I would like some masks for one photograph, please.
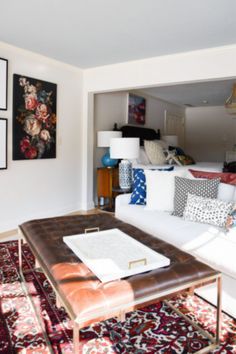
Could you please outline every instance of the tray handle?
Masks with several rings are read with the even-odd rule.
[[[100,231],[99,227],[95,227],[93,228],[88,228],[84,230],[84,232],[85,234],[93,232],[99,232]]]
[[[129,269],[131,269],[133,265],[140,263],[143,263],[143,265],[147,265],[147,259],[145,258],[141,259],[139,259],[131,261],[129,261],[128,266]]]

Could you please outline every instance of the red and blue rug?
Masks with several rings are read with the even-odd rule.
[[[140,354],[147,353],[152,354],[156,353],[167,354],[193,353],[209,344],[208,339],[204,337],[182,318],[161,301],[154,305],[127,314],[125,322],[121,323],[113,319],[83,329],[80,334],[81,342],[80,354],[105,354],[125,353]],[[20,353],[41,354],[49,352],[46,343],[39,327],[34,313],[20,283],[18,269],[18,253],[17,242],[0,243],[0,353],[8,354],[13,353]],[[34,271],[27,273],[26,278],[29,289],[45,323],[52,347],[55,353],[72,353],[72,332],[71,323],[64,309],[56,307],[54,292],[42,272]],[[180,296],[172,300],[183,312],[213,334],[215,329],[215,308],[196,296]],[[231,354],[236,353],[236,321],[224,314],[223,319],[223,330],[220,348],[211,353]],[[24,269],[29,269],[34,262],[33,255],[25,244],[23,250],[23,263]]]

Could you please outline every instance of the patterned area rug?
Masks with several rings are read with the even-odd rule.
[[[152,354],[157,353],[166,354],[193,353],[207,345],[208,341],[188,323],[171,310],[168,306],[160,302],[154,305],[126,314],[126,322],[120,323],[114,318],[96,325],[85,328],[81,332],[81,346],[80,353],[87,354],[105,354],[125,353],[140,354],[147,353]],[[49,352],[43,335],[39,327],[34,313],[19,281],[18,266],[18,255],[17,242],[0,243],[0,353],[28,353],[41,354]],[[72,331],[70,321],[64,309],[56,307],[54,292],[42,272],[31,271],[26,276],[28,288],[43,318],[51,344],[55,353],[72,353]],[[215,319],[215,311],[213,307],[196,296],[182,296],[171,299],[181,310],[210,332],[214,333]],[[236,353],[236,321],[225,315],[223,319],[223,329],[221,347],[211,353],[231,354]],[[23,250],[23,266],[26,271],[34,262],[33,256],[25,244]]]

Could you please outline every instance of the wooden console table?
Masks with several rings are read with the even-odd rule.
[[[114,187],[118,188],[119,187],[119,183],[118,168],[99,167],[98,169],[97,167],[97,192],[98,204],[98,208],[105,210],[112,211],[114,206],[114,198],[113,189]]]

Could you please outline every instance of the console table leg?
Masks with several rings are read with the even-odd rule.
[[[74,320],[73,323],[73,352],[74,354],[78,354],[79,352],[79,326]]]

